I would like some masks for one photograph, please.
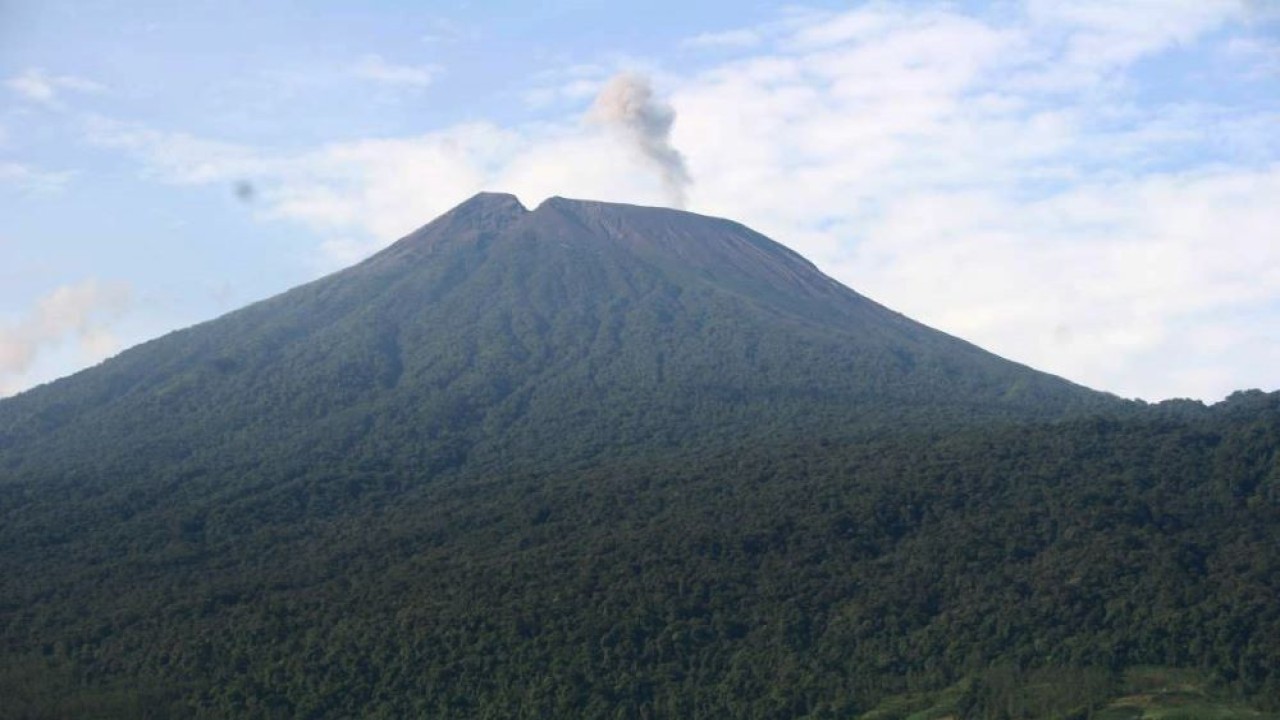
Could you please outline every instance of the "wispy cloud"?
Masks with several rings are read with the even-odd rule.
[[[0,318],[0,396],[12,394],[28,387],[34,379],[27,376],[41,354],[68,344],[73,345],[81,363],[91,363],[103,360],[118,349],[118,344],[111,332],[111,326],[131,305],[131,288],[126,284],[87,280],[59,287],[40,298],[25,316],[5,321]]]
[[[443,70],[438,65],[409,65],[392,63],[378,55],[372,54],[363,57],[351,67],[350,73],[353,77],[387,87],[414,89],[420,89],[428,87]]]
[[[682,44],[691,48],[747,48],[759,45],[762,41],[761,33],[754,29],[738,29],[729,31],[703,33],[684,40]]]
[[[164,181],[180,184],[199,184],[213,182],[232,182],[276,172],[275,163],[265,154],[248,146],[199,138],[186,133],[160,131],[139,124],[123,122],[99,116],[88,116],[83,123],[83,138],[93,145],[127,151],[144,160],[148,173]]]
[[[1101,83],[1114,82],[1137,60],[1176,47],[1189,45],[1213,30],[1245,18],[1248,4],[1245,0],[1179,0],[1160,4],[1157,12],[1148,0],[1031,0],[1026,5],[1027,35],[1043,58],[1052,57],[1053,63],[1044,62],[1021,80],[1038,89],[1059,91],[1088,89]]]
[[[1280,41],[1261,37],[1240,37],[1231,39],[1223,49],[1230,56],[1243,60],[1249,65],[1248,78],[1256,80],[1273,80],[1280,76]]]
[[[596,64],[579,64],[537,73],[532,79],[532,87],[523,94],[526,104],[534,108],[544,108],[559,104],[576,106],[595,97],[607,81],[622,69]]]
[[[85,139],[96,145],[124,150],[143,162],[143,174],[168,183],[186,185],[213,184],[225,187],[247,179],[253,182],[261,217],[297,221],[326,236],[330,249],[356,247],[358,240],[386,242],[408,232],[488,184],[490,170],[505,165],[528,142],[522,136],[487,123],[473,123],[417,136],[332,143],[300,152],[280,153],[239,144],[197,138],[181,132],[169,132],[103,118],[94,118],[85,125]],[[348,252],[323,251],[326,257],[349,256]]]
[[[435,44],[451,43],[474,39],[478,35],[474,29],[447,18],[440,17],[430,20],[423,32],[421,38],[423,42]]]
[[[19,74],[8,78],[5,82],[6,88],[29,101],[49,106],[58,106],[60,95],[66,91],[85,93],[97,93],[105,91],[106,87],[94,81],[71,75],[59,75],[51,74],[40,68],[28,68]]]
[[[33,195],[44,195],[60,192],[74,176],[74,172],[68,171],[45,171],[21,163],[5,162],[0,162],[0,185],[5,185],[17,188],[22,193]]]

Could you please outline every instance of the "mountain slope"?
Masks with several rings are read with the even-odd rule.
[[[509,195],[481,194],[362,264],[205,324],[152,341],[78,375],[0,403],[0,468],[12,476],[112,476],[160,471],[191,474],[244,461],[265,448],[303,464],[357,454],[430,473],[466,464],[561,463],[652,445],[687,445],[701,437],[862,435],[890,424],[922,426],[985,419],[1055,419],[1085,410],[1120,409],[1122,402],[1009,362],[887,310],[826,277],[794,253],[736,223],[671,210],[553,199],[530,212]]]

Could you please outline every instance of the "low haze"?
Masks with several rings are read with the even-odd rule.
[[[1235,388],[1280,388],[1280,243],[1274,239],[1280,222],[1280,12],[1267,2],[1031,0],[1019,3],[859,3],[850,7],[684,4],[550,3],[545,9],[452,3],[411,10],[398,3],[317,4],[14,2],[0,6],[0,396],[64,375],[144,340],[223,313],[361,259],[481,189],[515,192],[529,207],[552,195],[670,206],[740,220],[793,248],[846,285],[896,310],[1019,362],[1125,397],[1219,399]]]

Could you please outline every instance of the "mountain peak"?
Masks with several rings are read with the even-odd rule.
[[[458,204],[430,223],[425,228],[446,220],[448,224],[455,225],[460,222],[469,223],[495,221],[503,222],[526,215],[529,211],[514,194],[484,191],[476,194]]]
[[[454,210],[465,208],[497,208],[516,207],[524,211],[528,211],[520,202],[516,195],[511,193],[490,191],[481,191],[455,206]]]
[[[706,217],[695,213],[657,206],[650,206],[627,203],[573,198],[556,195],[547,198],[538,205],[533,212],[556,210],[566,212],[596,216],[603,214],[634,214],[659,215],[663,214],[680,215],[691,217]]]
[[[530,213],[514,195],[509,193],[491,192],[479,192],[367,260],[362,266],[385,269],[419,256],[425,253],[430,254],[441,244],[472,243],[482,235],[500,231]]]
[[[546,234],[580,232],[592,242],[605,242],[622,247],[648,260],[736,286],[749,295],[766,288],[811,297],[843,296],[842,302],[851,296],[861,298],[821,273],[813,264],[788,248],[732,220],[671,208],[574,199],[554,196],[542,202],[528,217],[527,228]],[[567,230],[575,225],[579,230]]]
[[[462,221],[472,223],[488,224],[494,222],[501,224],[521,216],[529,212],[514,194],[495,192],[480,192],[459,204],[441,216],[438,220]]]

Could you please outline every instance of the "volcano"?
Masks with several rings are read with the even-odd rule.
[[[1216,698],[1280,698],[1280,395],[1244,391],[1217,405],[1128,402],[1009,361],[896,313],[831,279],[793,251],[735,222],[666,209],[552,198],[530,211],[509,194],[480,194],[357,265],[232,313],[145,343],[81,373],[0,401],[0,717],[200,718],[505,717],[657,718],[1042,717],[1132,717],[1124,697],[1158,698],[1154,677],[1205,707]]]
[[[81,374],[0,403],[0,462],[9,472],[81,477],[161,472],[199,473],[248,460],[259,447],[284,448],[303,465],[369,452],[406,470],[428,475],[468,464],[558,464],[654,447],[697,444],[700,437],[857,436],[891,427],[939,425],[978,418],[1050,419],[1121,404],[1117,399],[1007,361],[885,308],[830,279],[796,253],[737,223],[674,210],[551,198],[529,212],[512,195],[483,193],[354,267],[207,323],[154,340]]]

